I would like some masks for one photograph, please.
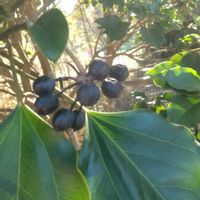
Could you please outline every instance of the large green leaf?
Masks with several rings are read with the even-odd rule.
[[[31,110],[24,106],[22,107],[16,107],[7,120],[1,125],[0,130],[0,199],[3,200],[69,200],[89,200],[89,195],[88,190],[84,180],[76,165],[76,153],[68,142],[60,135],[54,133],[50,127],[34,114]]]
[[[191,132],[182,126],[172,125],[154,113],[143,111],[136,111],[134,112],[110,113],[102,113],[90,112],[88,117],[89,135],[80,154],[80,166],[86,177],[92,193],[92,200],[109,200],[113,199],[118,200],[187,200],[198,200],[200,195],[200,160]]]
[[[33,25],[29,27],[29,31],[32,37],[37,44],[40,49],[47,58],[55,62],[56,62],[62,53],[67,42],[69,33],[67,21],[66,21],[65,17],[60,10],[56,9],[51,9],[40,17]]]

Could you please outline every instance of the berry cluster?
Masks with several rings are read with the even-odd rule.
[[[38,95],[34,104],[36,112],[41,115],[47,115],[55,112],[52,119],[52,125],[56,131],[63,131],[71,128],[74,130],[80,130],[84,126],[85,120],[85,113],[82,109],[82,106],[91,106],[97,103],[100,98],[101,93],[99,88],[96,83],[96,81],[102,81],[101,88],[102,93],[109,98],[115,98],[119,96],[123,88],[121,82],[125,80],[129,76],[128,69],[125,65],[118,64],[113,66],[109,68],[108,64],[102,60],[93,60],[89,65],[88,72],[83,75],[78,74],[77,78],[70,77],[66,77],[54,79],[46,75],[44,75],[36,79],[33,84],[33,89],[34,93]],[[57,109],[59,106],[59,98],[63,92],[73,87],[76,86],[76,99],[72,104],[70,108],[61,108]],[[67,87],[61,89],[61,91],[56,93],[54,90],[57,81],[61,82],[69,79],[71,79],[76,82],[72,84]],[[76,102],[80,102],[80,107],[78,110],[74,108]]]

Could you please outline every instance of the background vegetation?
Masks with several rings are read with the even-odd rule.
[[[149,1],[137,0],[100,0],[78,1],[72,13],[67,16],[57,9],[57,2],[53,0],[20,0],[10,1],[0,1],[0,85],[1,98],[0,157],[0,196],[4,199],[36,199],[40,200],[89,199],[100,200],[121,199],[126,200],[139,199],[152,200],[161,199],[174,200],[183,199],[198,200],[200,193],[199,154],[198,139],[199,141],[200,103],[199,97],[200,89],[200,63],[199,48],[200,4],[198,0],[153,0]],[[110,64],[120,63],[128,66],[130,73],[128,80],[124,84],[124,91],[117,100],[110,100],[102,97],[100,102],[87,111],[88,121],[85,129],[77,133],[64,133],[69,141],[65,140],[63,134],[55,133],[48,124],[50,117],[42,119],[31,110],[35,97],[32,91],[32,82],[40,75],[47,74],[53,77],[66,76],[76,76],[76,69],[80,72],[86,71],[90,61],[97,58],[104,59]],[[61,104],[67,106],[75,96],[75,91],[70,90],[62,100]],[[106,112],[109,111],[124,111],[130,110],[126,112]],[[101,113],[96,111],[107,111]],[[70,84],[69,80],[66,85]]]

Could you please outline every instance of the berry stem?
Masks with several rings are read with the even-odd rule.
[[[77,58],[73,53],[67,46],[65,50],[66,50],[66,52],[73,61],[78,69],[80,73],[81,74],[85,74],[86,73],[84,67],[83,66]]]
[[[81,145],[80,142],[79,142],[75,132],[72,130],[74,129],[70,129],[66,132],[64,132],[64,135],[67,140],[70,141],[70,142],[74,147],[76,151],[79,151],[81,149]]]
[[[15,87],[15,91],[17,99],[17,101],[20,105],[22,102],[22,97],[23,97],[21,89],[19,83],[17,76],[17,71],[16,71],[14,58],[11,44],[9,40],[7,40],[6,46],[7,46],[9,57],[10,64],[13,78],[15,85],[14,83]]]
[[[73,109],[77,102],[77,97],[74,102],[73,100],[73,103],[71,105],[70,110],[74,110]]]
[[[64,92],[69,89],[70,89],[79,83],[76,83],[78,82],[75,83],[70,85],[62,89],[57,95],[59,96]]]
[[[55,81],[60,81],[58,82],[64,81],[71,80],[69,79],[76,81],[77,81],[77,79],[73,77],[67,76],[65,77],[60,77],[55,79]]]
[[[79,113],[82,109],[82,105],[81,103],[79,110],[78,109]]]
[[[67,61],[68,65],[69,65],[73,68],[71,69],[75,69],[74,70],[79,76],[79,72],[74,65],[68,62]]]

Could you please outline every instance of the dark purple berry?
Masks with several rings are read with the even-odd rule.
[[[56,94],[48,93],[47,95],[41,96],[36,99],[34,106],[37,113],[41,115],[45,115],[49,114],[53,112],[57,109],[59,104],[58,100],[58,96]]]
[[[113,78],[108,78],[104,80],[102,84],[102,90],[103,94],[109,98],[115,98],[119,96],[123,88],[120,82]]]
[[[70,109],[62,108],[58,110],[54,115],[52,120],[52,124],[55,130],[58,131],[62,131],[66,130],[71,127],[75,120],[75,116],[73,112]]]
[[[48,93],[52,92],[55,87],[55,80],[51,79],[49,76],[45,75],[44,76],[38,77],[33,83],[33,90],[36,94],[40,96],[45,95]]]
[[[100,91],[98,87],[92,82],[88,82],[90,83],[85,83],[80,86],[77,91],[77,101],[79,101],[82,105],[87,106],[91,106],[93,105],[99,100],[100,96]]]
[[[93,60],[89,65],[89,70],[88,74],[89,74],[96,80],[102,81],[100,80],[102,80],[108,75],[109,71],[109,67],[107,63],[105,61],[101,60]]]
[[[124,81],[126,78],[127,80],[127,78],[129,74],[128,68],[124,65],[120,64],[115,64],[117,65],[113,65],[110,69],[110,72],[109,73],[110,77],[117,79],[119,81]]]
[[[82,127],[83,129],[83,127],[85,123],[85,112],[77,110],[73,111],[75,115],[75,119],[73,124],[72,127],[74,130],[80,130]]]

